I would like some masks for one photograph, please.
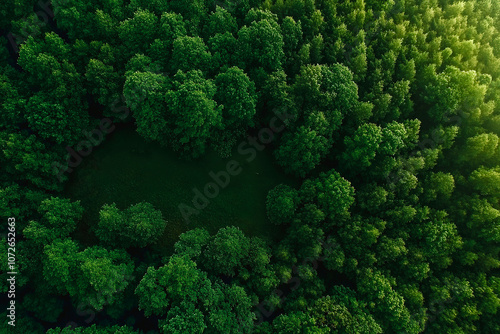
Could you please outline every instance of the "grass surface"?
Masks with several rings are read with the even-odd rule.
[[[164,235],[155,248],[159,248],[164,254],[170,253],[180,234],[195,227],[204,227],[212,234],[222,227],[233,225],[240,227],[248,236],[259,236],[270,241],[280,234],[279,228],[271,224],[266,216],[265,203],[267,192],[281,182],[298,187],[299,181],[284,175],[281,169],[275,165],[270,146],[258,153],[251,163],[246,160],[250,155],[240,155],[235,148],[231,158],[221,158],[214,152],[209,152],[202,158],[192,161],[181,160],[174,151],[160,147],[157,143],[148,143],[136,133],[131,125],[118,129],[93,151],[71,175],[64,194],[74,200],[80,200],[86,211],[83,224],[77,232],[77,238],[86,243],[94,243],[93,236],[88,230],[98,222],[98,213],[103,204],[115,203],[122,210],[133,204],[143,201],[149,202],[162,211],[164,217],[168,222]],[[209,173],[223,171],[230,160],[235,160],[240,163],[242,170],[240,174],[231,177],[228,186],[220,191],[198,215],[192,215],[189,224],[184,220],[179,209],[181,202],[193,208],[194,188],[198,188],[202,192],[206,184],[213,181]]]

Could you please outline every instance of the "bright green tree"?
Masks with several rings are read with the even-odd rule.
[[[96,234],[100,240],[107,244],[117,247],[138,247],[142,248],[156,242],[162,234],[166,225],[166,221],[164,220],[160,211],[155,209],[150,203],[144,202],[140,202],[123,211],[119,210],[114,203],[110,205],[104,205],[99,213],[100,217],[98,225],[96,228]]]

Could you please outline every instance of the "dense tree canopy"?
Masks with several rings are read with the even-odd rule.
[[[95,233],[102,242],[117,247],[144,247],[157,241],[162,234],[166,226],[166,223],[162,216],[162,214],[159,210],[155,210],[151,204],[146,202],[141,202],[130,207],[123,212],[118,209],[114,203],[110,205],[104,205],[100,213],[100,219]]]
[[[8,323],[9,310],[2,310],[1,333],[93,334],[208,333],[500,333],[500,2],[487,0],[435,1],[240,0],[236,1],[175,0],[51,0],[3,0],[0,9],[0,214],[16,219],[15,239],[4,218],[0,251],[5,260],[16,256],[16,327]],[[280,184],[257,201],[266,206],[270,235],[255,235],[238,228],[229,216],[221,229],[186,227],[140,197],[129,203],[100,202],[95,213],[65,191],[73,172],[121,123],[134,128],[140,136],[176,152],[178,157],[196,165],[212,150],[224,159],[236,153],[247,159],[240,170],[258,175],[248,164],[265,149],[281,172],[293,176],[297,184]],[[2,262],[0,290],[7,294],[10,288],[7,261]],[[251,196],[254,185],[240,190]],[[205,195],[193,188],[197,200]]]

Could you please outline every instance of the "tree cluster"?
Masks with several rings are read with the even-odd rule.
[[[0,2],[0,169],[0,213],[17,219],[17,322],[15,330],[0,323],[1,332],[63,334],[230,333],[499,333],[500,325],[500,3],[496,1],[251,0],[216,2],[204,0],[54,0],[49,3],[31,0],[8,0]],[[280,238],[271,242],[248,236],[231,224],[211,235],[203,228],[182,233],[170,256],[157,251],[170,227],[161,212],[139,198],[128,209],[105,203],[95,221],[83,224],[85,211],[80,202],[63,196],[66,175],[61,180],[54,162],[68,161],[68,148],[77,144],[106,117],[116,123],[134,123],[140,136],[174,150],[183,158],[196,159],[212,149],[227,157],[238,139],[268,125],[277,110],[294,116],[270,147],[281,170],[302,180],[300,186],[278,185],[265,199],[270,226],[282,232]],[[77,328],[68,328],[68,308],[85,315],[99,313],[90,324],[80,317]],[[119,119],[116,110],[129,107],[132,117]],[[5,260],[0,285],[3,293],[7,291]],[[4,237],[0,242],[0,253],[6,258],[8,246]]]

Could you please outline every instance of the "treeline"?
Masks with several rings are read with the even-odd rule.
[[[500,333],[498,310],[500,306],[500,3],[493,1],[407,1],[241,0],[236,2],[140,0],[95,1],[55,0],[51,3],[11,0],[0,3],[1,54],[0,93],[0,206],[2,217],[16,217],[18,234],[17,253],[19,266],[16,328],[1,327],[19,333],[357,333]],[[64,185],[56,176],[67,158],[66,147],[76,145],[107,116],[114,122],[135,122],[140,135],[177,151],[181,158],[197,158],[211,148],[226,157],[240,137],[267,124],[277,110],[294,116],[273,146],[275,159],[283,171],[304,179],[298,190],[282,185],[270,191],[266,201],[269,220],[287,231],[279,243],[272,245],[244,235],[238,228],[228,227],[211,236],[201,228],[182,234],[172,255],[164,257],[154,247],[167,225],[160,212],[140,199],[128,209],[105,204],[85,241],[75,233],[84,211],[79,203],[60,195]],[[70,320],[64,309],[69,307],[85,315],[99,313],[92,326],[80,316],[77,329],[62,329]],[[126,106],[133,117],[122,121],[115,111]],[[2,274],[2,293],[7,291],[7,276]],[[0,242],[1,254],[7,254],[5,237]]]

